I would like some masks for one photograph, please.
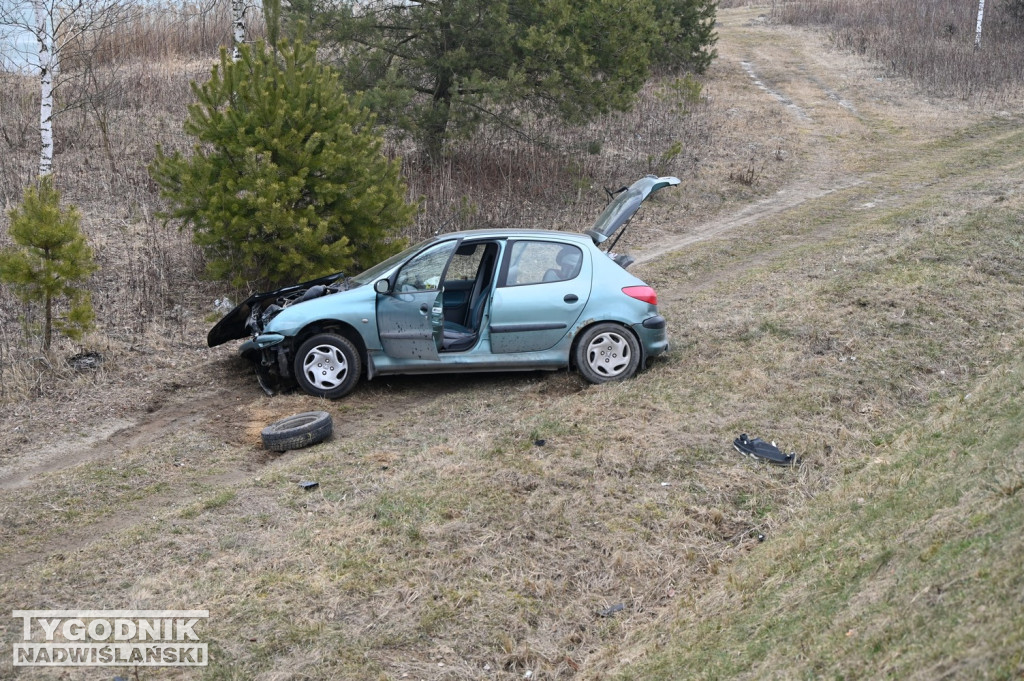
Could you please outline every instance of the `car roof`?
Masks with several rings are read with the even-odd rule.
[[[663,188],[680,184],[680,180],[672,176],[659,177],[655,175],[648,175],[615,193],[609,192],[609,196],[614,196],[592,227],[583,234],[550,230],[526,229],[496,229],[470,230],[440,235],[425,243],[431,243],[445,239],[458,238],[474,239],[479,238],[531,238],[591,241],[595,245],[601,245],[629,222],[649,196]]]
[[[501,239],[518,238],[535,238],[579,241],[590,244],[591,240],[587,235],[573,232],[551,230],[520,228],[503,229],[499,228],[488,229],[466,230],[440,234],[424,243],[461,238],[466,239],[474,239],[497,238]]]

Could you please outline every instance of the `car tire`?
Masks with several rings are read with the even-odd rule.
[[[640,363],[640,346],[633,333],[621,325],[612,323],[601,323],[587,328],[580,336],[574,350],[574,362],[577,369],[584,379],[591,383],[596,384],[627,379],[635,375]]]
[[[351,341],[344,337],[330,333],[321,333],[311,337],[300,346],[294,360],[294,373],[297,383],[303,391],[311,395],[336,400],[352,391],[360,379],[362,368],[360,353]]]
[[[294,415],[275,422],[269,425],[260,432],[264,448],[271,451],[281,452],[310,446],[324,441],[331,436],[333,429],[332,419],[329,413],[321,411],[313,411]]]

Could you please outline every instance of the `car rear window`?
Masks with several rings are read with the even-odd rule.
[[[578,276],[582,265],[583,254],[579,247],[569,244],[535,241],[520,241],[512,244],[505,286],[514,286],[538,284],[570,280]]]

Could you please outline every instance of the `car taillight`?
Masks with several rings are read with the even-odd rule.
[[[623,293],[630,297],[653,305],[657,305],[657,295],[653,288],[646,286],[632,286],[621,289]]]

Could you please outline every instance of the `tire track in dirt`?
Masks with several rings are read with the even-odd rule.
[[[848,177],[829,187],[817,187],[813,181],[798,182],[778,192],[775,196],[767,198],[745,207],[735,213],[705,223],[689,234],[669,238],[664,245],[637,254],[635,262],[639,265],[651,262],[677,250],[722,236],[738,229],[754,225],[763,220],[800,207],[809,202],[820,199],[836,192],[854,187],[865,183],[863,179]]]
[[[706,221],[688,233],[668,237],[659,246],[636,253],[636,264],[648,263],[674,251],[756,225],[760,221],[793,210],[837,192],[865,184],[862,176],[845,171],[839,152],[826,142],[848,127],[863,128],[866,122],[855,105],[828,84],[830,74],[818,74],[803,56],[808,47],[789,36],[775,36],[768,42],[759,37],[770,29],[758,8],[721,15],[718,24],[720,35],[718,69],[724,72],[723,80],[742,90],[749,90],[751,84],[767,96],[758,106],[781,106],[790,116],[789,130],[764,132],[788,132],[800,141],[796,153],[805,162],[797,178],[771,195],[744,206],[735,212]],[[780,75],[772,82],[762,74],[758,64],[770,64]],[[811,111],[821,111],[823,115],[812,115]]]
[[[909,120],[924,116],[937,123],[938,136],[960,130],[986,117],[973,113],[969,116],[950,107],[912,100],[922,111],[902,114],[900,97],[907,96],[897,81],[881,77],[866,66],[860,74],[837,68],[826,51],[820,50],[811,34],[786,27],[769,25],[759,7],[729,11],[719,15],[719,58],[716,66],[734,88],[749,89],[751,83],[763,96],[764,106],[781,106],[790,116],[789,133],[799,141],[795,153],[804,161],[796,178],[771,195],[706,221],[683,234],[667,235],[658,246],[634,253],[636,265],[649,263],[678,250],[754,227],[761,221],[800,209],[839,192],[865,186],[875,187],[880,197],[906,193],[904,179],[948,153],[961,156],[946,162],[963,162],[967,146],[990,151],[1015,133],[1014,129],[980,137],[954,149],[920,150],[937,136],[899,121],[905,114]],[[831,234],[836,229],[827,225],[802,238],[816,241]],[[858,166],[869,168],[858,172],[847,170]],[[938,180],[923,174],[927,182]]]
[[[870,208],[895,202],[902,206],[912,201],[924,191],[934,193],[936,186],[961,186],[972,181],[969,174],[953,174],[943,177],[928,177],[925,182],[914,179],[924,174],[916,172],[918,168],[932,166],[959,167],[972,157],[990,153],[1022,136],[1017,126],[1007,125],[1007,129],[973,137],[965,144],[948,149],[922,150],[892,165],[883,172],[873,172],[858,176],[851,175],[834,180],[832,186],[820,187],[816,177],[796,181],[772,196],[746,206],[734,213],[704,223],[690,233],[667,238],[663,245],[637,254],[635,262],[639,265],[649,263],[674,252],[696,244],[723,237],[738,230],[754,226],[764,220],[795,211],[838,192],[860,187],[871,188],[874,199],[862,208]],[[825,225],[802,237],[804,242],[815,241],[832,236],[837,228],[830,225]],[[1012,158],[1005,170],[1010,171],[1018,164]],[[769,253],[759,255],[759,262],[764,262]],[[787,246],[778,252],[790,250],[791,246]],[[747,268],[751,264],[749,260],[742,267]]]
[[[134,422],[124,418],[113,421],[115,430],[101,429],[81,442],[61,445],[37,451],[25,460],[7,467],[0,479],[0,490],[15,490],[29,485],[39,476],[73,467],[102,457],[104,453],[118,452],[146,445],[172,431],[188,429],[198,429],[208,422],[217,409],[223,406],[236,393],[227,389],[220,389],[197,397],[191,396],[185,400],[164,405]]]
[[[12,494],[37,482],[40,478],[85,464],[103,460],[156,442],[169,434],[185,430],[198,430],[207,428],[214,415],[236,392],[222,387],[197,396],[191,395],[157,407],[134,422],[122,417],[111,422],[116,430],[102,427],[80,442],[67,443],[35,452],[28,458],[7,467],[0,481],[0,492]],[[164,509],[164,515],[178,511],[183,502],[193,501],[180,489],[174,489],[167,492],[151,495],[130,505],[117,515],[102,518],[94,522],[75,526],[60,534],[59,540],[49,541],[44,549],[19,551],[5,560],[5,573],[17,572],[32,564],[43,561],[52,556],[78,551],[104,538],[141,522],[143,506],[151,516],[153,509]],[[200,483],[229,484],[249,474],[241,470],[232,470],[225,474],[196,478]]]
[[[741,61],[740,65],[744,71],[751,79],[756,87],[764,91],[781,103],[799,119],[805,121],[811,120],[807,113],[789,98],[766,84],[756,72],[752,63],[747,61]]]
[[[75,526],[47,543],[46,548],[21,551],[5,560],[5,574],[17,572],[33,564],[45,561],[53,556],[78,552],[113,535],[150,520],[164,521],[178,514],[184,508],[201,500],[203,496],[198,493],[174,489],[170,491],[148,496],[138,501],[124,506],[117,515],[109,516],[88,524]],[[222,474],[195,478],[195,482],[217,488],[234,485],[252,476],[252,471],[240,468]],[[153,509],[163,509],[159,516],[153,516]]]
[[[205,432],[240,447],[252,456],[224,472],[204,474],[197,469],[186,484],[168,482],[170,489],[122,504],[115,515],[104,516],[94,521],[71,527],[46,543],[46,548],[23,550],[6,558],[0,578],[55,556],[82,551],[110,536],[151,520],[170,521],[184,509],[203,501],[212,489],[229,488],[240,484],[263,472],[271,472],[290,463],[287,453],[271,453],[261,448],[259,432],[267,423],[282,417],[283,413],[313,409],[307,396],[279,396],[280,404],[272,410],[260,405],[263,397],[253,380],[247,391],[240,393],[236,386],[218,388],[165,403],[139,419],[108,434],[102,432],[71,447],[52,449],[34,457],[32,465],[16,470],[0,480],[0,492],[11,493],[31,485],[41,477],[100,460],[107,455],[119,454],[146,447],[184,430]],[[366,418],[335,419],[333,440],[366,435],[388,427],[422,399],[414,390],[398,396],[383,393],[366,395],[361,406]],[[441,395],[448,390],[441,388],[431,394]],[[154,509],[161,509],[155,517]]]

